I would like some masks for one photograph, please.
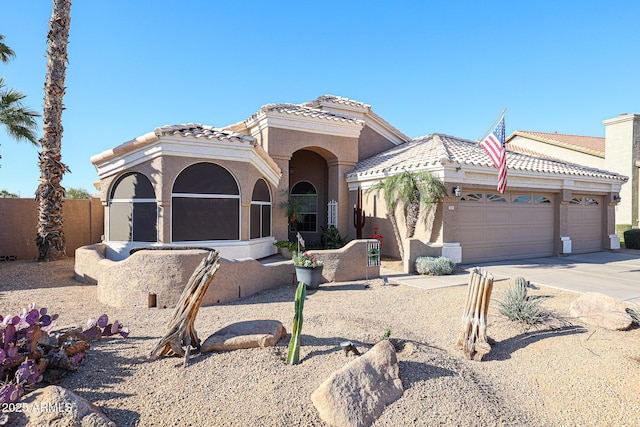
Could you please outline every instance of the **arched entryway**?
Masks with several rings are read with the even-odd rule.
[[[309,247],[319,244],[322,231],[327,225],[327,207],[329,191],[329,175],[327,162],[323,156],[311,150],[304,149],[294,152],[289,164],[289,196],[304,204],[303,218],[298,218],[296,222],[289,226],[289,240],[295,239],[295,235],[298,230]]]

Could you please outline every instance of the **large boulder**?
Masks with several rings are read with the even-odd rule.
[[[202,344],[200,349],[201,353],[260,347],[266,347],[275,346],[280,339],[286,335],[286,331],[281,322],[274,320],[251,320],[235,323],[227,326],[219,330],[207,338]]]
[[[594,292],[590,292],[582,295],[571,303],[569,310],[569,314],[588,324],[612,330],[626,330],[630,328],[633,322],[631,317],[626,311],[627,305],[623,302],[610,297],[606,295]]]
[[[370,426],[382,413],[387,405],[401,397],[403,393],[403,386],[399,376],[399,368],[394,347],[388,340],[383,340],[362,356],[350,362],[342,368],[335,372],[312,393],[311,399],[319,414],[321,419],[332,426],[359,427]]]
[[[115,423],[105,416],[99,408],[87,400],[68,390],[58,386],[51,385],[32,392],[23,398],[21,404],[22,409],[20,413],[11,415],[17,415],[16,419],[9,419],[11,425],[18,426],[31,426],[35,427],[46,426],[71,427],[116,427]]]

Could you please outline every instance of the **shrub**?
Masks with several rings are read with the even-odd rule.
[[[631,229],[624,232],[624,240],[626,248],[636,249],[640,249],[640,229]]]
[[[336,227],[331,225],[326,228],[322,227],[321,242],[322,248],[327,249],[337,249],[341,248],[347,244],[346,236],[342,237]]]
[[[553,327],[553,323],[568,324],[564,320],[559,318],[553,313],[540,306],[542,300],[537,298],[532,298],[527,295],[527,289],[532,286],[522,277],[516,277],[515,282],[513,287],[506,290],[502,296],[502,299],[497,299],[496,303],[499,312],[513,322],[520,322],[528,326],[542,324]]]
[[[456,264],[446,257],[418,257],[415,264],[416,270],[419,274],[426,274],[436,276],[452,274],[455,270]]]
[[[632,229],[632,225],[630,224],[616,224],[615,226],[616,234],[621,238],[623,238],[623,233],[628,230]]]
[[[298,243],[296,242],[284,241],[278,241],[274,243],[274,246],[280,249],[285,249],[289,250],[289,252],[293,253],[297,252],[298,248]],[[300,246],[300,250],[303,251],[305,250],[305,246]]]
[[[626,311],[630,316],[631,317],[633,322],[636,326],[640,326],[640,306],[635,305],[627,308]]]

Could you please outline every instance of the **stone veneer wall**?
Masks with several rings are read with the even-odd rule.
[[[149,307],[149,294],[155,295],[157,307],[162,308],[174,307],[193,272],[206,255],[206,251],[193,249],[183,250],[141,250],[121,261],[115,261],[105,258],[105,244],[96,244],[76,249],[74,271],[76,280],[86,283],[97,284],[97,296],[99,301],[112,307]],[[222,258],[220,268],[203,301],[203,305],[212,305],[248,296],[265,289],[292,283],[295,281],[293,261],[286,260],[263,264],[253,259],[231,260]],[[351,241],[346,247],[336,250],[313,251],[325,264],[323,274],[325,281],[347,281],[379,277],[379,267],[367,267],[367,240]]]

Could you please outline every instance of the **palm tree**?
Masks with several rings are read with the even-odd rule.
[[[4,78],[0,77],[0,124],[4,125],[8,134],[13,138],[19,141],[25,140],[35,145],[38,143],[35,132],[37,128],[36,118],[39,114],[22,105],[22,101],[26,96],[20,92],[9,88],[5,88]],[[0,62],[7,63],[15,56],[15,52],[3,42],[4,36],[0,34]]]
[[[398,174],[390,176],[384,180],[379,182],[367,190],[368,193],[373,191],[378,192],[382,190],[387,209],[387,215],[392,225],[401,258],[404,260],[404,251],[397,220],[396,211],[398,204],[402,206],[406,229],[405,237],[410,238],[414,236],[417,223],[422,211],[428,212],[434,204],[441,202],[446,191],[443,182],[426,171],[416,172],[404,171]]]
[[[39,253],[39,262],[65,256],[65,239],[63,231],[62,200],[66,192],[61,184],[62,176],[70,169],[61,162],[61,145],[63,129],[62,123],[63,99],[65,91],[65,82],[68,40],[69,36],[71,0],[54,0],[52,14],[49,24],[47,59],[47,73],[45,83],[43,134],[40,144],[43,150],[39,153],[39,162],[41,174],[40,183],[36,192],[36,199],[39,203],[38,212],[38,221],[36,241]]]
[[[3,42],[5,36],[1,35],[0,36],[0,62],[7,63],[14,57],[15,57],[15,52],[11,49]]]
[[[4,78],[0,77],[0,124],[4,125],[8,134],[13,138],[19,141],[25,140],[35,145],[39,144],[36,137],[37,124],[36,119],[40,115],[23,105],[22,101],[26,96],[20,92],[9,88],[5,88]]]

